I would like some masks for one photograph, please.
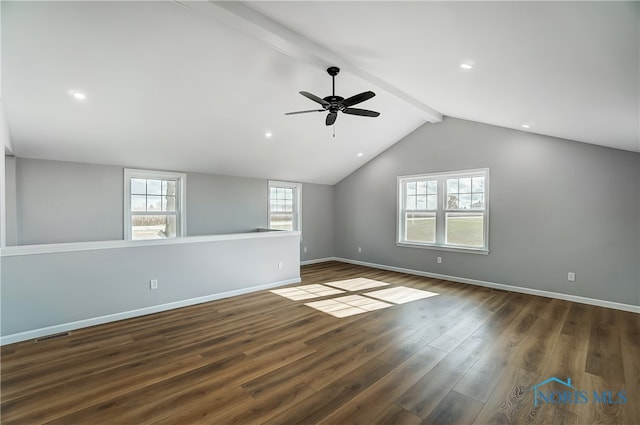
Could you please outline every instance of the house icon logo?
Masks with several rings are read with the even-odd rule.
[[[534,406],[540,406],[542,403],[554,405],[560,405],[573,404],[580,405],[589,403],[606,405],[625,404],[627,401],[627,394],[625,390],[609,390],[599,391],[595,390],[591,391],[579,390],[573,386],[570,378],[567,378],[566,382],[556,377],[551,377],[537,384],[529,389],[534,391]],[[554,383],[559,384],[543,388],[546,385]]]
[[[543,401],[548,402],[550,397],[545,397],[546,394],[539,389],[541,387],[552,382],[556,382],[574,391],[577,389],[571,385],[571,379],[568,377],[566,382],[556,377],[551,377],[537,384],[531,388],[534,392],[534,406],[539,406],[541,397]]]

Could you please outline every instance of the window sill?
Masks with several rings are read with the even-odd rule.
[[[396,242],[396,246],[404,247],[424,249],[430,249],[435,250],[455,252],[485,255],[489,255],[489,250],[482,248],[470,248],[447,246],[435,245],[415,243],[405,242]]]

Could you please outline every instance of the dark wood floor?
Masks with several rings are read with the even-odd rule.
[[[305,301],[292,301],[265,291],[71,332],[71,336],[39,343],[25,342],[2,347],[1,374],[1,424],[59,423],[64,424],[384,424],[543,424],[640,423],[640,315],[568,302],[383,271],[334,262],[302,267],[303,284],[322,283],[359,276],[434,292],[440,295],[347,318],[336,318],[303,305]],[[532,386],[552,376],[571,381],[576,388],[587,391],[590,403],[534,406]],[[614,402],[618,391],[626,391],[626,404],[592,403],[592,391],[612,391]]]

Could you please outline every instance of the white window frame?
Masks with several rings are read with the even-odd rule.
[[[151,170],[133,169],[124,168],[124,236],[125,240],[132,240],[131,215],[131,178],[152,179],[177,180],[176,189],[176,237],[181,237],[186,236],[186,174],[173,172]]]
[[[480,254],[489,254],[489,197],[490,187],[489,168],[476,169],[397,176],[397,199],[396,244],[398,246]],[[409,241],[405,240],[405,207],[406,197],[404,192],[406,182],[426,179],[437,180],[437,196],[436,225],[436,243]],[[453,177],[458,178],[470,177],[485,176],[484,210],[447,210],[446,205],[446,180]],[[472,247],[450,244],[446,243],[446,213],[455,211],[483,213],[483,233],[484,247]],[[425,209],[424,212],[433,212]],[[421,209],[416,212],[423,212]]]
[[[270,229],[272,212],[271,209],[271,200],[270,198],[271,188],[288,188],[293,189],[293,204],[294,208],[293,213],[293,231],[301,231],[302,227],[302,184],[300,183],[280,181],[268,181],[267,196],[267,210],[268,214],[267,219],[267,225]],[[276,214],[279,212],[274,212],[272,213]]]

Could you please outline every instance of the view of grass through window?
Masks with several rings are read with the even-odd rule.
[[[270,229],[293,231],[293,214],[272,214],[270,221]]]
[[[456,214],[448,213],[446,220],[446,244],[479,247],[484,245],[483,214]]]
[[[132,240],[149,239],[159,239],[169,237],[176,237],[176,216],[152,215],[134,215],[132,218]]]
[[[406,240],[411,241],[430,243],[434,243],[436,235],[436,219],[435,214],[427,213],[407,213],[406,222]]]
[[[483,247],[483,219],[482,215],[467,214],[460,214],[454,216],[448,215],[446,223],[446,233],[447,243],[453,245],[474,246]],[[407,233],[406,240],[418,242],[435,243],[436,221],[435,216],[427,216],[426,214],[414,213],[407,213],[406,229]]]

